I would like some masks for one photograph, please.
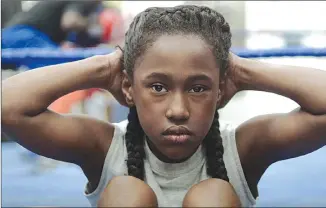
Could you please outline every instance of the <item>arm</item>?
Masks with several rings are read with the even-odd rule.
[[[268,115],[259,116],[248,121],[238,127],[237,132],[237,140],[240,157],[249,183],[253,191],[267,168],[274,162],[307,154],[320,148],[326,145],[326,72],[319,70],[310,68],[269,64],[252,60],[237,58],[238,80],[238,86],[243,90],[256,90],[270,92],[285,96],[293,100],[299,104],[300,108],[289,113]]]
[[[90,173],[97,173],[97,177],[99,177],[105,156],[110,144],[114,129],[114,127],[110,124],[83,116],[61,115],[46,109],[50,104],[61,96],[74,91],[93,87],[98,88],[110,89],[114,83],[119,81],[119,77],[114,75],[113,70],[120,70],[118,62],[121,52],[117,52],[111,55],[97,56],[74,62],[63,64],[45,67],[22,73],[7,79],[2,82],[2,125],[4,133],[10,136],[23,146],[32,151],[42,155],[48,157],[58,160],[74,163],[82,167],[87,177],[93,177]]]

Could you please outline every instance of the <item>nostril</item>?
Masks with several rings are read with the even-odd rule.
[[[180,120],[185,121],[183,120],[188,120],[190,115],[188,111],[184,110],[185,111],[178,111],[168,110],[166,114],[166,117],[171,120]]]

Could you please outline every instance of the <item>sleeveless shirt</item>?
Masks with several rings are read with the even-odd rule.
[[[181,207],[183,199],[187,192],[193,185],[210,177],[206,172],[206,160],[204,147],[201,144],[194,154],[187,160],[181,163],[176,163],[172,164],[163,162],[154,155],[149,148],[147,142],[145,142],[145,157],[144,161],[145,177],[145,181],[153,190],[157,197],[159,207]],[[119,123],[114,123],[115,129],[111,144],[105,159],[101,176],[98,186],[93,192],[89,193],[86,187],[85,194],[92,207],[96,207],[101,194],[114,176],[119,176],[128,175],[126,162],[127,156],[127,152],[125,140],[126,127],[129,121],[123,121]],[[241,165],[236,143],[235,134],[235,127],[228,123],[224,123],[220,121],[220,129],[224,150],[223,158],[231,184],[239,198],[243,207],[253,207],[256,201],[251,192],[248,185]]]

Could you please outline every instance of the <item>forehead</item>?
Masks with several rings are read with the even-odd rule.
[[[216,59],[213,54],[208,44],[200,38],[196,36],[192,35],[163,35],[158,38],[151,46],[147,48],[142,57],[136,65],[135,74],[144,73],[155,70],[173,71],[173,75],[179,72],[184,73],[190,72],[192,73],[196,71],[201,72],[218,74],[218,69]]]

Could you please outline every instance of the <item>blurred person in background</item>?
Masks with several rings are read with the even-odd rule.
[[[13,1],[11,0],[2,0],[1,3],[1,28],[3,28],[10,19],[17,13],[22,11],[22,4],[21,0],[17,0]]]
[[[100,14],[99,17],[99,24],[101,25],[102,31],[102,40],[107,43],[111,46],[115,46],[118,45],[123,46],[124,42],[125,32],[125,25],[123,16],[119,7],[111,4],[106,4],[106,6]]]
[[[97,10],[101,5],[101,1],[95,0],[90,1],[41,1],[27,11],[18,12],[10,21],[9,20],[2,31],[2,48],[55,48],[63,45],[64,46],[68,37],[71,32],[84,33],[87,31],[89,24],[89,16],[97,11]]]

